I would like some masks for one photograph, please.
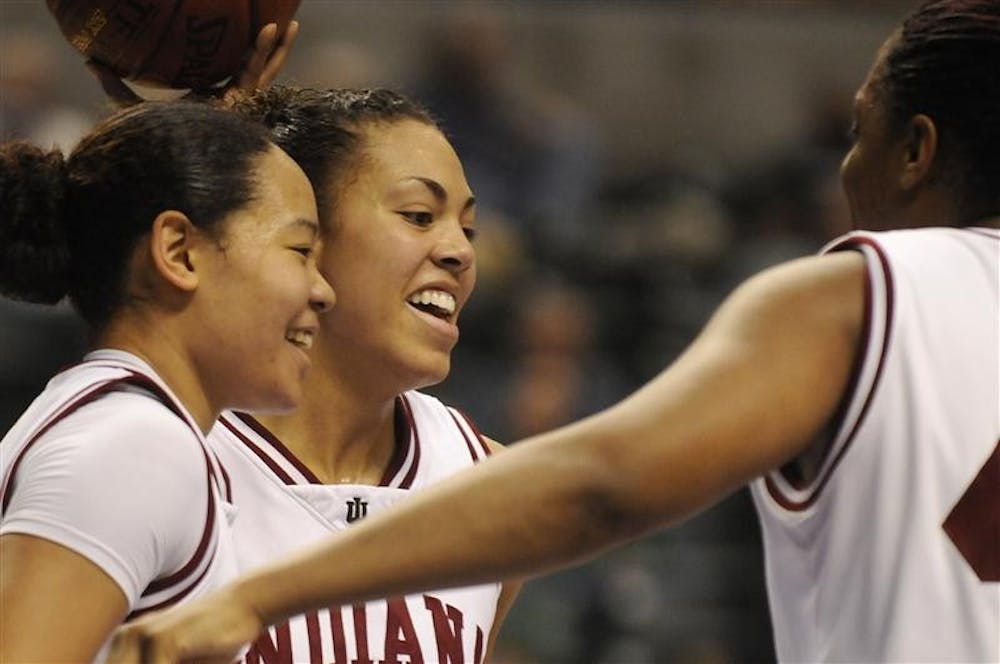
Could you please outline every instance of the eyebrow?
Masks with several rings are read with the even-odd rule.
[[[442,185],[433,179],[416,176],[409,178],[418,181],[425,185],[439,202],[446,202],[448,197],[446,191]],[[476,200],[474,196],[469,196],[463,207],[463,211],[467,210],[476,205]]]
[[[319,234],[319,225],[317,221],[304,218],[297,218],[285,225],[285,228],[292,229],[290,228],[304,227],[312,233],[314,240]]]

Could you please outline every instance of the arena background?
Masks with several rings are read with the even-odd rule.
[[[912,3],[899,0],[585,2],[553,1],[459,2],[304,0],[298,14],[302,33],[281,80],[320,87],[386,85],[402,89],[428,104],[453,138],[480,204],[480,285],[462,320],[462,338],[448,382],[430,390],[466,410],[489,436],[507,442],[564,423],[612,403],[650,378],[686,345],[734,283],[771,263],[812,252],[850,226],[836,172],[846,144],[851,99],[879,44]],[[757,521],[744,491],[682,526],[620,550],[584,568],[529,582],[507,622],[496,662],[744,662],[773,660]],[[109,107],[78,56],[63,40],[41,0],[0,0],[0,129],[5,140],[18,136],[67,147]],[[0,423],[5,431],[51,373],[79,356],[87,341],[71,309],[34,307],[0,299]]]

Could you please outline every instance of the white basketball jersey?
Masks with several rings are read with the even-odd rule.
[[[130,618],[202,595],[236,577],[236,567],[232,554],[224,475],[193,418],[151,368],[139,359],[122,351],[103,350],[90,353],[84,362],[56,375],[5,436],[0,447],[2,533],[28,534],[54,541],[88,558],[119,584],[129,603]],[[158,478],[148,494],[127,494],[121,484],[132,485],[151,470],[149,457],[181,461],[177,466],[191,470],[191,476]],[[116,508],[124,500],[131,506],[147,504],[142,510]],[[44,473],[32,473],[40,459],[45,459]],[[192,482],[203,491],[195,502]],[[196,514],[183,501],[200,505]],[[174,519],[152,518],[171,513]]]
[[[768,589],[778,657],[786,662],[1000,662],[1000,302],[1000,231],[982,228],[956,229],[939,228],[875,233],[851,233],[832,244],[825,251],[858,250],[865,255],[869,269],[865,342],[830,450],[815,481],[797,488],[778,471],[754,482],[753,494],[763,528]]]
[[[400,397],[396,407],[402,408],[409,426],[408,442],[397,451],[379,486],[350,484],[325,486],[273,435],[248,415],[225,413],[208,438],[230,473],[234,502],[241,515],[234,526],[240,570],[252,570],[348,527],[351,521],[385,510],[410,495],[488,456],[488,447],[465,416],[430,396],[411,391]],[[337,664],[452,663],[480,663],[484,656],[501,588],[499,583],[427,593],[337,608],[304,614],[263,634],[244,657],[244,662]]]

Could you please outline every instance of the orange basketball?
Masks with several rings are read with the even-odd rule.
[[[48,7],[68,41],[84,55],[106,66],[123,78],[175,88],[203,88],[222,82],[239,71],[260,30],[268,23],[278,23],[279,34],[283,33],[298,7],[300,0],[47,0]]]

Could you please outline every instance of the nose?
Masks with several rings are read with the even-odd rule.
[[[310,307],[319,314],[330,310],[334,305],[336,301],[336,296],[332,287],[319,271],[315,263],[311,266],[312,278],[312,286],[310,294]]]
[[[475,263],[476,256],[474,247],[466,233],[466,229],[459,223],[450,226],[435,248],[433,258],[435,264],[455,274],[461,273],[472,267]]]

